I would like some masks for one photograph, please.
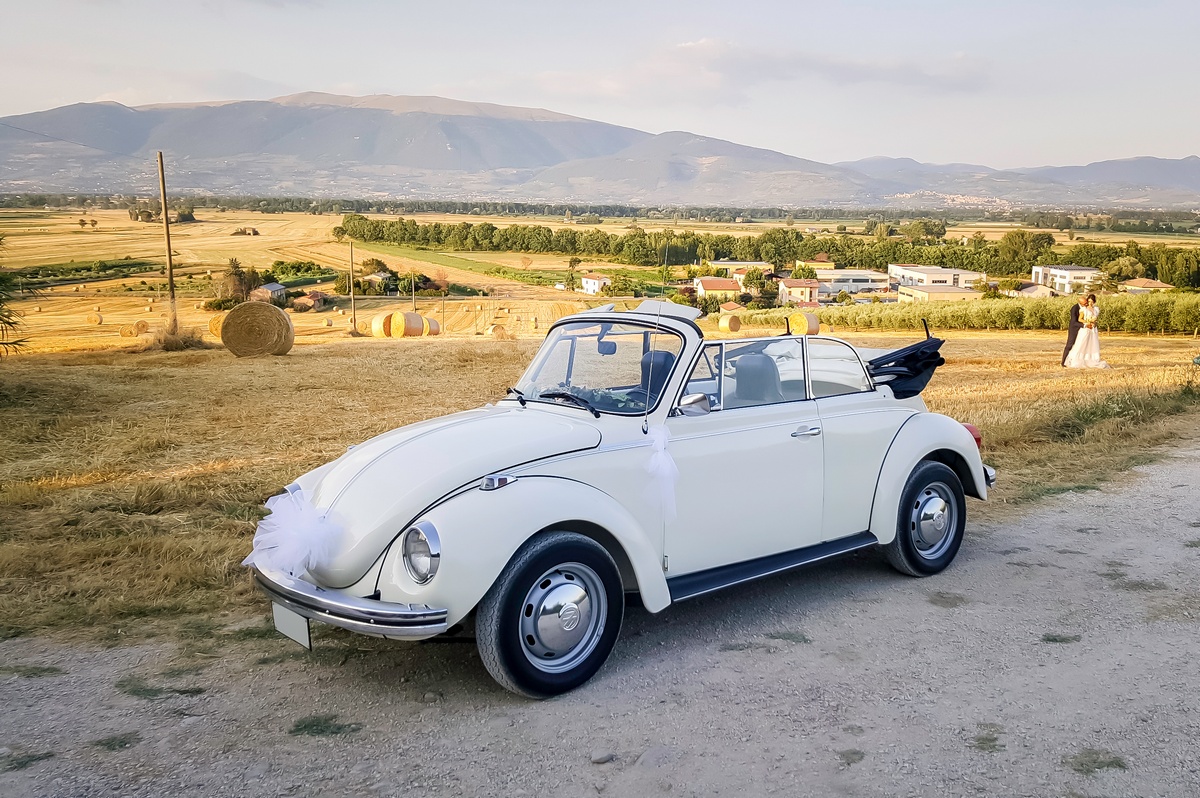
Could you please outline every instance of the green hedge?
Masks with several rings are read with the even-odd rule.
[[[839,327],[883,329],[920,329],[925,318],[933,329],[1005,329],[1062,330],[1067,327],[1069,308],[1077,301],[1070,297],[1034,299],[991,299],[951,302],[878,303],[822,308],[817,312],[822,323]],[[1200,294],[1161,293],[1140,295],[1121,294],[1101,297],[1099,326],[1102,331],[1120,331],[1143,334],[1169,332],[1196,335],[1200,330]],[[780,315],[780,311],[769,311],[759,323],[765,323]],[[747,318],[752,324],[757,319]]]

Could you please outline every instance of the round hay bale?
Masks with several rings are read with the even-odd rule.
[[[428,324],[427,335],[436,336],[440,334],[440,323],[434,319],[428,319]]]
[[[294,345],[294,329],[290,318],[283,310],[268,303],[260,302],[246,302],[235,307],[226,314],[220,327],[221,342],[237,357],[255,356],[268,354],[285,355]]]
[[[80,291],[80,287],[78,286],[74,286],[73,288],[73,292],[78,292]]]
[[[426,320],[417,313],[400,311],[393,314],[392,325],[392,337],[418,337],[424,335],[426,328]]]
[[[354,321],[352,318],[350,322],[352,329],[355,329],[358,334],[364,336],[368,336],[372,335],[371,325],[364,321],[357,323],[357,327],[353,327]]]
[[[393,313],[388,312],[378,314],[371,319],[371,335],[374,337],[392,337]]]
[[[723,315],[719,321],[719,329],[723,332],[736,332],[740,330],[741,325],[740,318],[735,315]]]
[[[790,329],[793,335],[814,335],[820,333],[820,324],[816,313],[809,312],[797,312],[789,316]]]
[[[36,306],[34,306],[33,311],[36,312],[41,312],[42,309],[40,305]]]
[[[144,312],[152,312],[153,308],[149,305],[148,305],[143,308]]]
[[[195,303],[194,305],[194,309],[202,309],[203,305],[202,303]]]
[[[91,325],[99,325],[103,323],[103,318],[101,314],[93,312],[88,314],[86,318],[87,323]]]
[[[339,308],[337,312],[338,312],[338,315],[342,315],[342,316],[346,315],[346,310],[341,308]]]
[[[330,318],[325,318],[324,321],[324,326],[327,327],[332,327],[333,325],[333,320]]]
[[[121,337],[135,337],[137,334],[134,325],[130,325],[122,325],[119,329],[119,333]]]
[[[153,304],[155,300],[152,297],[147,299],[148,303]]]
[[[93,306],[93,311],[95,312],[99,312],[100,310],[100,306]]]
[[[135,334],[140,335],[149,332],[150,327],[149,323],[144,320],[139,320],[134,323]]]
[[[494,337],[502,340],[507,338],[507,334],[503,325],[493,324],[488,327],[485,333],[488,337]]]
[[[212,335],[219,338],[221,334],[221,327],[226,314],[218,314],[210,318],[208,325],[209,330]]]

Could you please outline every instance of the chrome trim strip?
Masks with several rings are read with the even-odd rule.
[[[337,591],[329,590],[279,572],[267,572],[253,566],[255,582],[273,601],[307,618],[367,635],[391,638],[419,638],[430,637],[446,631],[448,611],[417,604],[401,604],[356,597]]]

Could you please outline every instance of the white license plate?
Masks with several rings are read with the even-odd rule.
[[[284,635],[298,643],[308,650],[312,650],[309,619],[277,603],[273,603],[273,615],[275,628]]]

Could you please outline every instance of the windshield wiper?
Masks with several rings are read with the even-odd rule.
[[[597,419],[601,417],[600,414],[591,403],[581,397],[567,391],[555,390],[542,392],[539,394],[539,398],[566,399],[591,412]]]
[[[521,407],[525,407],[527,402],[522,391],[519,390],[514,387],[508,387],[506,390],[506,395],[515,395]]]

